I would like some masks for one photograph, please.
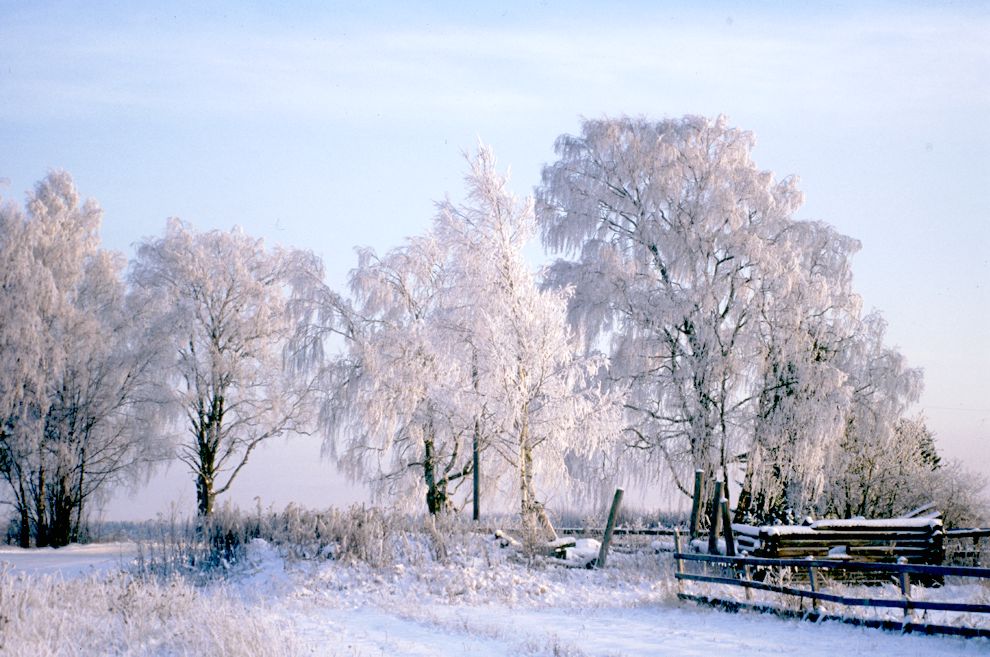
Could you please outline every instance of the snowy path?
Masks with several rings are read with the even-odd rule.
[[[837,657],[841,655],[869,655],[873,657],[917,657],[990,654],[990,642],[980,640],[902,635],[832,623],[814,624],[751,614],[733,614],[690,607],[663,607],[580,609],[525,609],[432,605],[389,611],[377,608],[341,609],[296,605],[285,611],[315,657],[377,657],[381,656],[494,657],[561,655],[569,657],[638,657],[731,655],[735,657],[762,657],[799,654],[803,657]]]

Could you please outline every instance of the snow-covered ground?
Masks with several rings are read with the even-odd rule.
[[[0,566],[6,563],[11,574],[24,573],[34,575],[60,575],[64,577],[77,577],[93,573],[119,569],[134,557],[137,551],[137,544],[128,542],[119,543],[101,543],[82,545],[72,545],[61,548],[26,549],[0,545]]]
[[[731,614],[675,602],[668,572],[650,556],[615,555],[606,571],[592,571],[522,564],[505,558],[492,542],[479,554],[457,554],[447,561],[420,560],[416,563],[375,568],[362,564],[346,565],[331,561],[284,561],[270,545],[258,540],[250,546],[237,574],[225,585],[208,590],[172,585],[158,587],[144,607],[131,600],[129,608],[153,610],[164,624],[192,616],[175,613],[178,604],[167,596],[207,598],[204,608],[221,610],[236,621],[205,634],[240,631],[246,623],[256,624],[248,638],[226,643],[226,654],[293,654],[340,657],[414,656],[447,657],[531,656],[608,657],[649,655],[763,657],[768,655],[906,657],[990,654],[990,641],[904,635],[831,623],[816,624],[749,613]],[[0,549],[0,602],[16,601],[27,589],[51,587],[58,574],[87,589],[103,579],[113,580],[113,566],[124,565],[134,554],[133,545],[112,544],[47,550]],[[176,655],[210,653],[199,638],[172,643],[163,630],[153,638],[111,643],[96,653],[73,632],[73,623],[93,623],[78,611],[58,617],[62,634],[52,654]],[[22,604],[23,619],[0,608],[0,655],[38,654],[38,646],[18,623],[31,623],[31,612],[45,618],[36,605]],[[113,609],[134,596],[130,582],[105,596]],[[125,616],[118,632],[135,632]],[[93,606],[108,606],[98,595]],[[269,638],[278,645],[261,647]],[[44,600],[59,600],[55,592]],[[75,607],[85,609],[85,599]]]

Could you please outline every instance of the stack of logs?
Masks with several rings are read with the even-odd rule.
[[[842,559],[873,562],[895,562],[899,560],[915,564],[941,565],[945,557],[945,535],[941,521],[928,505],[911,513],[929,512],[927,516],[872,520],[861,519],[823,520],[799,526],[790,525],[756,526],[731,523],[728,502],[723,496],[722,482],[715,482],[709,517],[708,553],[715,554],[723,550],[718,541],[720,534],[724,539],[724,553],[730,557],[741,553],[755,557],[785,559],[815,558],[822,559]],[[690,526],[691,539],[698,537],[704,485],[703,473],[697,470]]]
[[[895,562],[902,558],[908,563],[938,565],[943,562],[945,555],[944,533],[941,520],[936,518],[897,518],[878,520],[821,520],[806,526],[755,526],[735,524],[731,527],[736,538],[736,549],[755,557],[792,559],[797,558],[846,559],[871,562]]]

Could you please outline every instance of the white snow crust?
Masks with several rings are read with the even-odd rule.
[[[428,560],[377,567],[331,561],[286,561],[266,541],[254,540],[223,592],[247,606],[253,617],[291,633],[297,654],[324,657],[420,656],[439,657],[567,656],[571,657],[702,656],[763,657],[798,654],[807,657],[868,654],[872,657],[916,657],[990,654],[990,641],[905,635],[832,623],[815,624],[750,613],[731,614],[677,602],[666,555],[613,553],[609,567],[601,570],[572,569],[514,560],[492,540],[482,544],[480,551],[456,553],[444,562]],[[0,561],[8,562],[0,577],[43,578],[58,574],[71,579],[108,571],[131,553],[124,543],[53,550],[0,549]],[[155,655],[179,655],[161,648]],[[19,654],[15,647],[7,646],[13,656]]]

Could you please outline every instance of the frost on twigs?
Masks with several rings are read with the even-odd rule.
[[[313,254],[296,249],[270,248],[239,230],[198,232],[178,219],[169,220],[164,237],[140,243],[130,277],[147,318],[147,340],[166,346],[170,359],[161,370],[172,391],[171,412],[185,423],[185,438],[179,444],[176,457],[190,469],[196,482],[197,512],[204,517],[213,513],[216,498],[228,490],[254,450],[262,443],[276,437],[309,432],[312,418],[313,382],[310,373],[292,367],[291,339],[299,332],[300,315],[293,302],[303,288],[322,277],[322,265]]]
[[[541,503],[541,493],[569,482],[576,465],[614,436],[615,405],[594,378],[604,365],[602,357],[582,355],[577,337],[566,324],[566,292],[542,290],[522,252],[535,231],[532,199],[517,199],[508,189],[508,179],[497,171],[493,152],[483,145],[468,161],[465,203],[441,202],[431,230],[382,255],[360,248],[358,265],[350,277],[352,301],[339,307],[340,323],[346,327],[344,353],[325,366],[323,418],[329,433],[327,450],[351,476],[369,481],[377,498],[439,516],[469,500],[470,483],[477,475],[482,494],[514,501],[528,535],[552,534]]]
[[[126,262],[122,254],[101,249],[98,231],[103,212],[95,201],[81,199],[68,172],[54,171],[36,185],[24,208],[0,201],[0,423],[0,499],[11,501],[16,515],[14,531],[19,545],[60,546],[85,538],[88,512],[116,486],[137,482],[167,454],[169,446],[164,434],[161,407],[166,395],[160,383],[162,349],[142,331],[146,314],[125,287],[122,272]]]
[[[922,470],[936,465],[897,424],[920,393],[921,374],[884,342],[884,324],[878,314],[862,315],[861,300],[852,287],[852,258],[861,244],[824,223],[794,218],[803,200],[794,177],[777,178],[752,160],[755,135],[729,125],[726,118],[685,117],[655,121],[626,117],[584,121],[580,135],[562,135],[556,143],[557,160],[545,167],[535,204],[543,244],[561,257],[547,269],[546,282],[552,289],[569,290],[568,317],[590,353],[601,348],[610,356],[602,385],[621,396],[624,411],[620,447],[612,458],[619,469],[645,480],[666,479],[687,496],[695,470],[704,473],[703,507],[709,505],[716,482],[741,481],[735,520],[765,522],[790,510],[798,516],[900,513],[914,504],[907,480],[939,485]]]

